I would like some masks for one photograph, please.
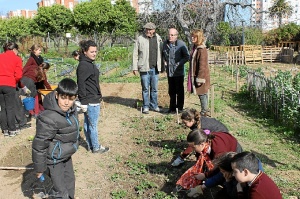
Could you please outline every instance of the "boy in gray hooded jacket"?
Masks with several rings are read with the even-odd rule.
[[[44,172],[49,172],[49,175],[53,183],[53,194],[55,198],[60,198],[65,199],[74,198],[75,192],[75,178],[71,156],[76,152],[78,148],[79,129],[78,114],[77,116],[76,106],[74,103],[77,96],[78,90],[76,82],[69,78],[65,78],[59,82],[57,89],[46,95],[43,102],[45,110],[38,115],[36,123],[36,134],[32,146],[32,158],[37,178],[41,178]]]

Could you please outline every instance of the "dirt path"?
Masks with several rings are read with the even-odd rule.
[[[102,84],[101,89],[104,97],[101,106],[101,116],[99,124],[99,139],[101,144],[110,147],[110,152],[105,154],[92,154],[85,149],[84,141],[82,141],[78,152],[73,156],[73,160],[76,177],[76,196],[81,199],[90,198],[110,198],[110,192],[114,189],[110,182],[108,173],[117,168],[110,168],[116,162],[116,158],[123,156],[127,156],[132,152],[129,147],[133,145],[126,129],[122,126],[122,122],[131,117],[138,117],[142,114],[136,107],[138,100],[141,100],[141,92],[140,84],[131,83],[127,84],[113,84]],[[23,130],[20,135],[12,138],[0,136],[0,166],[32,167],[31,154],[31,142],[27,139],[31,136],[35,135],[35,119],[31,120],[32,128]],[[37,192],[42,191],[40,188],[31,189],[35,182],[34,174],[32,170],[0,170],[0,199],[14,198],[16,199],[30,197],[33,191]],[[162,92],[160,97],[165,100],[166,93]],[[84,138],[83,132],[81,132],[81,137]],[[159,113],[150,113],[154,115]],[[82,123],[82,115],[80,117]],[[41,187],[44,185],[36,185]]]

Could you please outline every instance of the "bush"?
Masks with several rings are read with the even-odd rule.
[[[130,59],[132,55],[132,51],[133,51],[132,47],[111,47],[100,51],[99,56],[97,57],[99,57],[101,61],[117,61]]]

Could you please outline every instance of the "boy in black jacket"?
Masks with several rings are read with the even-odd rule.
[[[78,86],[74,80],[66,78],[59,82],[57,89],[46,95],[43,102],[45,110],[38,115],[36,123],[36,134],[32,146],[32,158],[37,178],[40,178],[47,169],[49,169],[50,177],[53,183],[53,195],[57,198],[67,199],[74,198],[75,192],[75,178],[71,156],[78,150],[79,124],[76,109],[76,105],[74,104],[78,91]]]

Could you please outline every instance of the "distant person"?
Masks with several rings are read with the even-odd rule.
[[[240,183],[247,183],[244,190],[242,186],[238,186],[238,190],[240,197],[238,198],[247,199],[283,199],[279,189],[272,179],[263,172],[259,170],[258,161],[259,161],[253,153],[249,152],[243,152],[234,156],[231,161],[231,166],[233,170],[233,174],[236,180]]]
[[[210,132],[229,132],[229,131],[225,125],[216,119],[214,118],[205,117],[201,117],[201,114],[195,109],[188,109],[184,111],[183,112],[181,116],[182,123],[187,127],[188,127],[192,130],[198,129],[207,130]],[[178,166],[183,163],[184,163],[184,159],[190,155],[194,150],[191,146],[189,146],[173,161],[172,166]],[[201,154],[197,153],[196,154],[197,160],[200,155]]]
[[[70,78],[65,78],[58,83],[58,88],[44,97],[44,106],[45,110],[38,115],[36,124],[36,134],[32,144],[32,159],[37,178],[41,178],[44,173],[48,172],[53,184],[53,193],[50,194],[56,198],[70,199],[69,198],[75,199],[75,178],[72,160],[72,156],[77,150],[79,146],[78,137],[79,139],[79,125],[78,116],[76,111],[76,107],[74,103],[77,97],[78,89],[76,82]]]
[[[190,64],[187,89],[189,92],[197,94],[200,100],[201,107],[201,111],[200,112],[202,116],[209,116],[208,103],[208,91],[210,87],[210,72],[208,62],[208,53],[205,44],[205,39],[203,31],[198,29],[196,29],[191,32],[193,47],[191,53]]]
[[[72,52],[72,56],[75,60],[79,61],[79,58],[80,54],[78,50],[76,50]]]
[[[36,77],[37,82],[36,83],[35,82],[37,91],[40,89],[45,89],[52,90],[52,88],[48,81],[47,77],[47,73],[50,68],[50,64],[46,62],[44,62],[40,65],[39,65],[37,73],[37,79]],[[42,94],[38,92],[38,96],[39,108],[40,111],[44,110],[43,105],[42,98]]]
[[[138,37],[136,41],[134,46],[133,57],[133,64],[132,69],[134,75],[140,74],[142,89],[143,106],[142,113],[148,114],[150,109],[151,110],[156,112],[160,112],[160,108],[158,106],[158,86],[159,74],[162,70],[161,61],[161,46],[162,40],[160,36],[156,32],[155,34],[156,27],[154,23],[149,22],[144,25],[144,33]]]
[[[97,46],[95,42],[90,40],[80,42],[81,52],[79,63],[76,73],[77,74],[78,92],[78,98],[81,104],[84,114],[84,131],[88,148],[93,153],[104,153],[110,150],[99,143],[98,138],[98,123],[100,115],[100,103],[102,99],[102,94],[100,88],[99,75],[99,71],[94,62],[96,58],[97,52]]]
[[[38,79],[40,72],[39,66],[44,62],[43,56],[42,58],[41,53],[42,48],[39,44],[34,44],[30,49],[30,56],[25,65],[23,68],[23,76],[21,80],[21,88],[24,84],[31,92],[30,96],[36,99],[35,100],[34,110],[29,111],[30,117],[32,116],[36,117],[39,113],[40,111],[39,106],[39,100],[37,92],[36,83],[40,81]]]
[[[22,76],[22,62],[21,57],[17,56],[18,52],[18,48],[19,48],[17,44],[13,42],[6,42],[3,47],[4,52],[0,54],[0,99],[4,100],[0,100],[1,110],[1,128],[4,136],[8,136],[13,137],[18,133],[15,123],[15,117],[16,95],[16,86],[20,80]],[[27,93],[27,89],[25,86],[24,88]]]
[[[167,74],[168,78],[168,91],[170,99],[168,114],[169,113],[175,112],[177,108],[179,112],[182,112],[184,107],[184,78],[185,70],[184,65],[189,59],[189,53],[185,43],[181,40],[178,39],[178,31],[174,28],[170,28],[169,31],[168,38],[163,44],[163,62],[166,69]]]

